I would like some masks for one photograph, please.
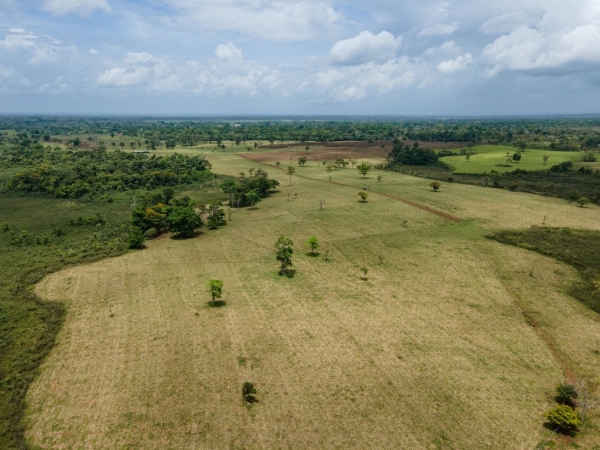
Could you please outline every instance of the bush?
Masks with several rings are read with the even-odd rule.
[[[559,403],[571,406],[575,406],[575,401],[579,395],[575,386],[565,382],[560,382],[556,389],[556,401]]]
[[[254,383],[249,382],[245,382],[243,385],[242,390],[242,396],[243,402],[249,403],[253,403],[257,401],[254,395],[255,394],[257,393],[256,389],[253,384]]]
[[[557,428],[564,432],[572,433],[577,431],[578,426],[580,426],[581,422],[576,412],[570,407],[566,405],[557,405],[549,411],[544,414],[544,415],[548,422],[552,427]]]
[[[156,228],[153,227],[145,231],[144,235],[146,238],[151,239],[157,236],[158,234],[158,232]]]
[[[550,170],[554,172],[567,172],[571,170],[573,165],[571,161],[567,161],[551,167]]]
[[[582,161],[585,162],[595,162],[597,161],[597,157],[592,153],[590,152],[586,152],[582,157]]]
[[[441,183],[436,181],[434,181],[429,184],[429,186],[436,192],[437,192],[441,186]]]
[[[133,249],[138,249],[142,247],[144,243],[145,239],[144,233],[141,229],[137,227],[133,227],[129,235],[127,240],[128,248]]]

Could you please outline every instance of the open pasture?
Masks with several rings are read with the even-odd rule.
[[[577,276],[573,269],[544,256],[484,239],[489,229],[527,227],[544,219],[553,226],[600,229],[600,207],[579,208],[558,199],[443,182],[439,192],[432,192],[425,179],[374,170],[364,177],[350,167],[329,172],[316,157],[289,179],[283,166],[246,159],[234,153],[207,154],[216,172],[233,175],[262,167],[281,183],[279,191],[252,209],[232,210],[232,221],[220,230],[207,230],[192,240],[159,239],[148,243],[148,249],[51,274],[37,286],[37,292],[46,299],[66,302],[68,315],[55,347],[28,393],[27,438],[34,448],[252,449],[294,448],[531,449],[550,432],[542,426],[542,413],[553,405],[553,388],[568,374],[595,378],[600,371],[600,358],[593,351],[600,328],[598,316],[564,293]],[[273,246],[279,235],[294,239],[294,278],[278,276]],[[209,307],[205,284],[211,277],[224,280],[224,307]],[[250,406],[241,402],[241,386],[246,380],[256,384],[258,402]],[[302,243],[312,234],[321,240],[320,256],[311,256]],[[416,203],[462,220],[459,224],[389,196]],[[357,191],[367,188],[368,203],[358,203]],[[581,439],[592,448],[598,437],[584,434]],[[367,281],[361,278],[361,267],[368,267]]]
[[[477,153],[470,156],[468,160],[465,156],[454,156],[442,157],[440,160],[449,165],[458,173],[489,173],[493,170],[501,173],[511,171],[518,169],[531,171],[532,170],[544,170],[562,162],[569,161],[580,165],[583,152],[552,151],[544,150],[528,149],[521,154],[522,158],[520,161],[512,161],[512,156],[519,151],[516,147],[491,145],[483,145],[472,148]],[[545,165],[543,155],[550,156]]]

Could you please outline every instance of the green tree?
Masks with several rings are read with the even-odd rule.
[[[310,236],[305,243],[305,245],[309,247],[311,251],[309,252],[314,255],[316,250],[319,248],[319,241],[317,237],[315,236]]]
[[[248,192],[244,194],[244,195],[249,202],[250,202],[252,208],[259,200],[260,202],[260,195],[255,191],[257,190],[252,190]]]
[[[305,157],[300,157],[298,161],[298,163],[300,166],[304,166],[306,164],[307,160],[307,158]]]
[[[365,162],[363,162],[357,166],[358,171],[364,176],[362,177],[366,177],[366,175],[371,169],[371,165]]]
[[[359,202],[367,202],[368,194],[368,193],[364,191],[360,191],[359,190],[358,195],[360,198]]]
[[[557,402],[571,406],[574,406],[576,400],[578,396],[577,388],[573,385],[566,382],[562,382],[557,385],[556,392],[557,393],[556,398]]]
[[[213,229],[221,226],[226,225],[225,213],[221,207],[222,205],[221,201],[217,200],[209,203],[205,208],[205,210],[208,214],[208,218],[207,220],[209,227]]]
[[[129,235],[127,240],[128,248],[133,249],[138,249],[142,247],[145,241],[145,236],[143,230],[138,227],[132,227]]]
[[[293,246],[293,242],[291,239],[283,237],[279,237],[275,245],[276,249],[277,249],[276,258],[280,265],[280,269],[279,274],[281,275],[285,274],[288,268],[292,266]]]
[[[211,299],[212,305],[215,305],[216,299],[218,299],[222,297],[223,284],[223,280],[211,279],[206,285],[211,296],[212,300]]]
[[[255,386],[250,382],[245,382],[242,387],[242,396],[243,402],[248,403],[252,403],[256,402],[255,394],[257,393]]]
[[[581,422],[576,412],[570,407],[566,405],[557,405],[549,411],[544,414],[545,417],[549,424],[554,428],[558,428],[562,431],[572,433],[576,431]]]
[[[287,170],[287,173],[289,177],[290,181],[290,186],[292,183],[292,177],[295,173],[295,168],[293,166],[289,166]]]
[[[583,208],[585,205],[589,203],[589,200],[585,197],[580,197],[580,198],[576,200],[576,202],[579,206]]]
[[[241,138],[240,136],[236,136],[235,139],[235,144],[238,145],[240,144],[242,139]]]
[[[429,186],[436,192],[437,192],[441,186],[441,183],[436,181],[434,181],[429,184]]]
[[[193,236],[195,229],[202,225],[202,220],[191,207],[172,207],[166,219],[170,231],[178,234],[183,237],[189,237]]]

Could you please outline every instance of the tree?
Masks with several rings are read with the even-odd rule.
[[[214,307],[216,299],[218,299],[222,297],[223,284],[223,280],[211,279],[206,285],[210,294],[212,299],[211,302]]]
[[[290,186],[292,183],[292,175],[296,174],[295,173],[295,168],[293,166],[289,166],[287,170],[287,173],[289,177],[290,181]]]
[[[307,151],[311,148],[309,146],[305,146],[305,150]]]
[[[577,394],[577,404],[581,409],[581,422],[584,422],[587,413],[590,409],[600,407],[600,399],[594,396],[588,387],[586,382],[583,380],[579,380],[575,386]]]
[[[241,138],[240,136],[236,136],[235,139],[235,144],[238,145],[241,143]]]
[[[525,151],[527,145],[526,144],[524,141],[520,141],[518,144],[518,149],[519,147],[520,151]]]
[[[552,426],[561,430],[571,433],[575,432],[582,422],[579,419],[576,412],[570,407],[566,405],[557,405],[549,411],[544,414],[545,417]]]
[[[167,216],[166,220],[169,226],[169,230],[183,237],[189,237],[193,236],[195,229],[202,225],[202,220],[191,207],[173,207]]]
[[[365,162],[363,162],[357,166],[358,171],[364,176],[362,177],[366,177],[366,175],[371,169],[371,165]]]
[[[368,193],[364,191],[360,191],[359,190],[358,195],[360,198],[359,202],[367,202],[368,194]]]
[[[306,164],[307,160],[307,158],[305,157],[300,157],[298,161],[298,163],[300,166],[304,166]]]
[[[556,389],[556,400],[561,404],[565,404],[570,406],[574,406],[578,395],[577,388],[573,385],[569,383],[565,382],[560,382]]]
[[[213,229],[223,225],[226,225],[225,214],[221,207],[222,205],[221,201],[217,201],[210,202],[205,208],[208,214],[208,223],[209,227]]]
[[[543,155],[543,163],[545,166],[547,162],[550,157],[549,155]]]
[[[309,252],[314,256],[315,252],[319,247],[319,241],[317,237],[315,236],[310,236],[305,243],[305,245],[309,247],[311,251]]]
[[[382,175],[378,175],[377,177],[377,181],[380,182],[381,182],[381,181],[383,177]]]
[[[256,190],[252,190],[248,192],[244,194],[244,195],[249,202],[250,202],[252,208],[259,200],[260,202],[260,196],[257,192]]]
[[[589,200],[585,197],[581,197],[577,199],[576,202],[579,206],[583,208],[585,205],[589,203]]]
[[[145,240],[145,236],[143,230],[138,227],[133,227],[129,235],[127,240],[128,248],[133,249],[140,249],[143,245]]]
[[[441,186],[441,183],[436,181],[434,181],[429,184],[429,186],[434,190],[432,191],[437,192]]]
[[[276,250],[277,248],[276,258],[280,265],[280,269],[279,274],[281,275],[285,274],[288,268],[292,266],[293,246],[293,242],[291,239],[280,236],[275,244]]]
[[[521,154],[517,153],[514,153],[512,157],[512,160],[515,162],[517,162],[521,160]]]
[[[124,149],[125,144],[122,140],[119,144],[123,150],[123,147]]]

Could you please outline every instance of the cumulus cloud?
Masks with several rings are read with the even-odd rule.
[[[277,89],[280,83],[280,72],[253,61],[244,61],[241,50],[231,43],[217,45],[215,59],[202,62],[190,60],[182,64],[145,52],[127,54],[119,67],[114,67],[106,70],[97,77],[97,84],[104,87],[121,88],[139,88],[154,92],[191,92],[213,97],[229,94],[253,96],[267,95]]]
[[[27,57],[30,64],[54,63],[59,61],[62,56],[75,54],[77,51],[76,47],[71,44],[60,41],[49,36],[40,36],[25,32],[25,30],[18,29],[18,32],[9,32],[2,41],[0,39],[0,49],[4,49],[20,57]]]
[[[406,57],[391,59],[381,64],[370,62],[362,65],[337,68],[321,71],[311,76],[300,86],[301,90],[306,90],[317,103],[337,103],[360,100],[368,96],[377,96],[388,93],[398,91],[417,84],[419,80],[424,78],[428,70],[423,62],[413,61]]]
[[[522,11],[513,11],[513,12],[496,16],[486,21],[480,26],[479,31],[485,34],[492,34],[509,32],[521,25],[528,23],[528,18],[526,13]]]
[[[396,37],[387,31],[383,31],[376,35],[368,31],[364,31],[354,37],[336,42],[330,50],[330,59],[334,64],[341,65],[357,65],[372,61],[384,61],[389,59],[395,57],[397,49],[400,47],[402,40],[401,36]]]
[[[227,61],[233,63],[238,63],[243,62],[243,56],[242,51],[230,42],[225,44],[219,44],[216,49],[215,54],[217,58],[223,61]]]
[[[440,72],[448,74],[466,69],[468,65],[473,61],[472,55],[468,52],[463,55],[459,55],[457,58],[444,61],[438,64],[437,68]]]
[[[461,50],[460,46],[453,40],[450,41],[445,41],[442,45],[435,47],[428,48],[424,53],[425,55],[442,54],[458,54]]]
[[[581,64],[600,64],[600,2],[588,0],[577,0],[573,1],[555,0],[540,20],[533,24],[518,26],[507,34],[502,35],[483,49],[482,54],[492,66],[490,73],[495,74],[503,70],[527,70],[559,68],[576,71]]]
[[[111,12],[111,8],[107,1],[108,0],[44,0],[44,9],[54,15],[61,16],[73,13],[84,16],[88,15],[97,9],[107,13]]]
[[[174,26],[222,32],[234,32],[261,39],[279,41],[302,41],[331,32],[335,27],[345,22],[344,17],[336,11],[329,0],[231,0],[209,1],[183,0],[165,0],[178,14],[169,21]]]
[[[418,36],[441,36],[450,35],[454,33],[462,27],[456,22],[449,24],[439,23],[426,27],[422,29]]]

